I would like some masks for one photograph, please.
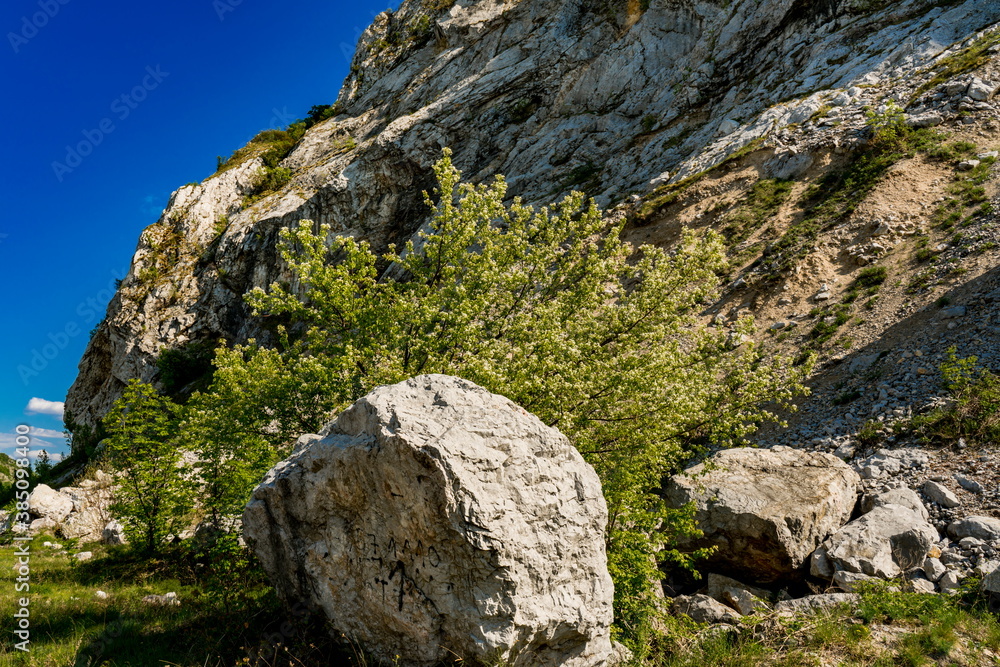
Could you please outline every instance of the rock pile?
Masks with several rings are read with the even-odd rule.
[[[855,462],[855,471],[834,456],[777,446],[771,449],[740,449],[723,451],[669,481],[665,495],[672,506],[694,499],[706,537],[697,545],[716,544],[720,551],[705,567],[711,570],[699,591],[674,598],[673,609],[701,622],[733,622],[741,616],[766,611],[798,613],[854,600],[853,592],[859,583],[876,579],[894,580],[919,593],[953,592],[969,575],[983,576],[983,589],[1000,599],[1000,521],[989,516],[953,514],[961,504],[955,492],[942,483],[930,479],[916,485],[920,492],[897,480],[906,475],[919,480],[930,455],[920,449],[882,450]],[[773,584],[788,584],[794,575],[816,587],[839,592],[789,600],[788,587],[776,591]],[[769,546],[780,558],[761,559],[742,546],[748,543]],[[788,556],[809,551],[807,568],[795,566],[797,559]],[[946,506],[955,517],[947,522],[933,522]],[[720,576],[718,572],[739,572],[741,581]],[[965,490],[976,489],[975,481],[963,478]],[[778,561],[786,566],[782,577],[775,576]],[[881,489],[871,488],[870,480],[880,480]]]
[[[45,484],[38,484],[28,496],[28,509],[31,520],[27,527],[28,534],[50,532],[67,539],[77,539],[82,543],[102,541],[111,544],[124,543],[124,535],[119,524],[111,519],[108,509],[112,501],[112,478],[99,469],[93,478],[81,481],[78,486],[70,486],[56,490]],[[16,530],[18,526],[10,526]]]

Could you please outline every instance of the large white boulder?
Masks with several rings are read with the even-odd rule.
[[[761,583],[768,583],[798,576],[809,555],[828,537],[848,521],[857,501],[860,478],[848,465],[833,455],[779,447],[771,449],[740,448],[720,451],[708,461],[670,479],[664,494],[669,505],[678,508],[693,500],[696,504],[698,525],[705,535],[686,544],[693,547],[718,546],[708,565],[711,569]]]
[[[319,436],[303,436],[293,455],[273,468],[255,492],[244,514],[244,533],[280,596],[288,602],[301,601],[324,613],[333,626],[379,658],[408,665],[430,665],[441,660],[506,660],[514,666],[605,665],[611,658],[612,584],[607,571],[604,541],[607,512],[598,477],[565,437],[510,401],[467,381],[442,375],[428,375],[376,389],[347,410]]]
[[[33,489],[28,498],[28,508],[30,513],[40,518],[50,519],[56,524],[63,522],[74,509],[74,501],[69,495],[59,492],[44,484],[40,484]]]

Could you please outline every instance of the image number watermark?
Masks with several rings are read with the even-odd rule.
[[[14,518],[15,530],[14,545],[15,565],[14,592],[17,603],[13,617],[14,635],[16,639],[14,646],[17,651],[28,652],[30,643],[30,579],[31,537],[27,535],[29,527],[28,501],[30,486],[30,465],[31,427],[27,424],[20,424],[15,428],[16,438],[16,467],[14,487],[15,491],[15,514]]]

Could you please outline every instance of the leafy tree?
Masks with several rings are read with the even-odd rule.
[[[424,373],[448,373],[474,381],[515,401],[565,433],[601,475],[610,515],[607,539],[619,627],[634,640],[649,626],[657,559],[689,564],[691,556],[675,549],[674,539],[697,531],[691,510],[667,511],[656,494],[663,477],[706,444],[737,444],[764,419],[798,393],[809,365],[794,369],[785,359],[770,359],[752,342],[733,349],[724,333],[699,326],[698,312],[714,295],[725,259],[718,235],[686,233],[672,253],[649,245],[636,250],[619,239],[623,222],[607,222],[593,202],[574,192],[552,208],[535,209],[517,200],[505,206],[507,185],[501,176],[492,185],[463,185],[447,151],[435,167],[439,185],[433,218],[416,241],[379,259],[364,242],[341,236],[331,240],[330,228],[306,221],[282,232],[281,254],[294,276],[294,284],[255,290],[246,297],[257,315],[294,324],[278,327],[279,349],[261,349],[255,343],[217,351],[215,384],[209,393],[192,399],[205,426],[223,414],[228,433],[212,455],[225,466],[242,466],[241,479],[255,481],[278,453],[268,448],[319,427],[328,417],[375,387]],[[231,498],[245,499],[251,487],[228,490]],[[751,332],[753,322],[746,318],[737,325],[738,334]]]
[[[133,379],[105,417],[103,423],[107,431],[106,455],[118,479],[110,512],[121,521],[131,543],[148,553],[156,552],[170,533],[177,534],[182,526],[182,521],[191,508],[193,487],[182,466],[181,451],[178,447],[178,406],[158,394],[151,385]]]

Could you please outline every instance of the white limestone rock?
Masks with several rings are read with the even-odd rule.
[[[585,666],[605,664],[611,658],[612,585],[607,570],[603,537],[608,515],[597,476],[565,437],[510,401],[464,380],[440,375],[428,375],[376,389],[347,410],[319,436],[303,436],[291,457],[275,466],[254,493],[244,515],[244,533],[282,599],[302,602],[324,613],[332,625],[378,657],[411,665],[429,665],[444,659],[508,659],[524,667],[550,665]]]
[[[877,507],[870,512],[847,524],[824,542],[812,562],[814,575],[829,577],[838,569],[887,579],[895,577],[912,568],[923,564],[930,548],[938,539],[937,531],[918,513],[906,507],[891,504]]]
[[[39,518],[51,519],[55,524],[59,524],[67,518],[74,509],[73,499],[68,495],[55,490],[44,484],[39,484],[32,491],[28,497],[28,506],[29,512]]]
[[[670,479],[664,492],[668,505],[678,508],[693,500],[698,508],[696,518],[704,537],[688,542],[685,546],[719,546],[706,564],[712,569],[762,583],[794,578],[818,545],[847,521],[855,507],[860,479],[848,465],[833,455],[786,448],[763,449],[737,448],[719,452],[711,457],[709,469],[700,464]]]

